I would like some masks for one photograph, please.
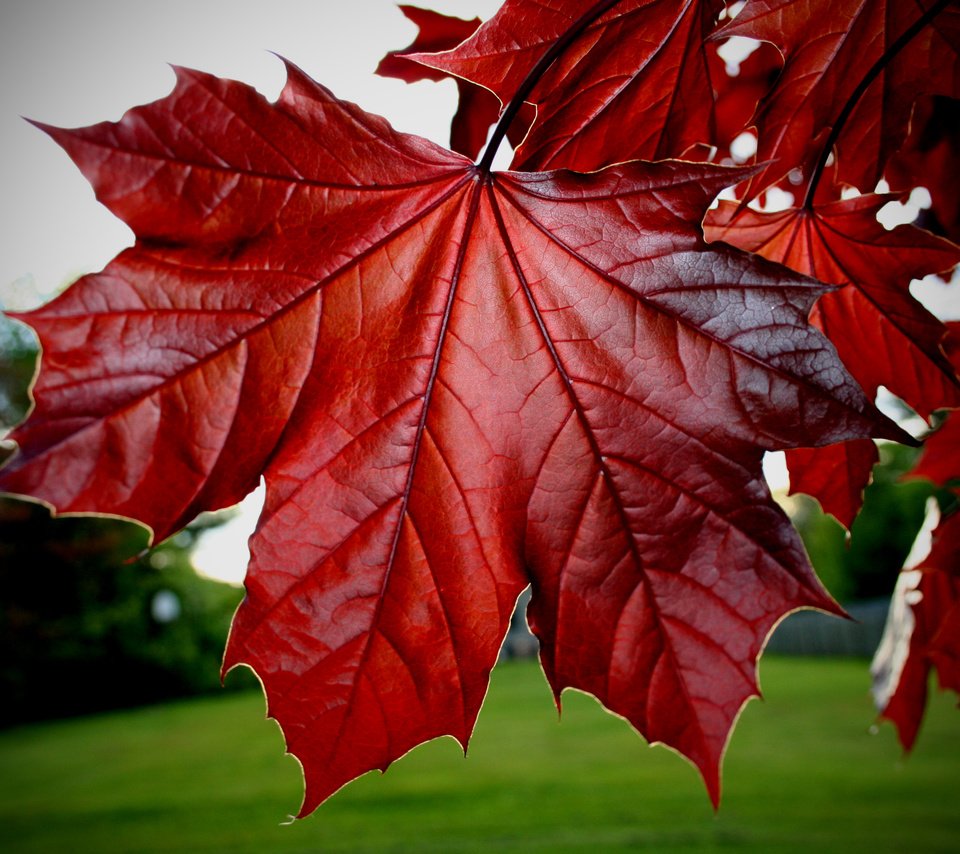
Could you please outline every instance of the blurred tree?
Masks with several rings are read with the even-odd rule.
[[[219,689],[222,652],[231,617],[243,594],[241,589],[199,577],[190,565],[189,550],[200,530],[224,522],[224,516],[209,515],[148,553],[144,527],[117,519],[81,516],[52,518],[47,507],[0,495],[0,640],[4,653],[0,666],[0,724],[102,710]],[[27,391],[34,372],[38,349],[33,332],[0,313],[0,437],[25,415],[31,403]],[[250,672],[242,671],[230,676],[230,687],[256,684]]]
[[[0,712],[0,723],[78,714],[220,689],[220,661],[230,619],[243,594],[239,588],[199,577],[189,563],[189,549],[201,526],[195,525],[146,553],[147,532],[141,526],[115,519],[79,516],[52,518],[45,506],[0,496],[0,640],[5,653],[0,666],[0,689],[5,699]],[[234,687],[254,684],[251,674],[239,673],[228,681]]]

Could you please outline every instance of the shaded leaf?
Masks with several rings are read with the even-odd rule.
[[[960,380],[941,346],[948,329],[909,294],[910,280],[953,268],[960,259],[960,247],[907,224],[888,231],[876,220],[876,213],[891,198],[877,195],[867,195],[809,209],[794,208],[774,213],[762,213],[724,202],[710,214],[704,228],[709,240],[721,240],[758,254],[830,284],[847,286],[820,299],[811,320],[830,337],[852,374],[872,397],[882,384],[926,418],[934,409],[960,405]]]
[[[918,734],[926,704],[930,669],[936,670],[941,688],[960,692],[960,514],[955,513],[942,519],[934,532],[932,550],[916,569],[905,570],[895,593],[884,639],[872,666],[875,683],[874,693],[882,717],[894,723],[904,750],[911,750]]]
[[[918,186],[926,187],[931,197],[931,209],[922,213],[925,227],[956,242],[960,242],[960,171],[956,167],[960,154],[960,103],[955,99],[943,97],[918,99],[911,121],[911,132],[904,144],[887,165],[883,175],[892,188],[908,190]]]
[[[712,141],[723,150],[728,149],[733,140],[750,125],[759,102],[772,88],[782,68],[782,57],[777,49],[768,43],[762,42],[739,64],[736,75],[732,76],[726,72],[726,63],[717,52],[723,43],[714,42],[706,44],[708,60],[711,68],[711,79],[716,89],[716,134]]]
[[[960,382],[941,345],[948,329],[909,294],[910,280],[954,266],[960,258],[960,247],[908,225],[887,232],[875,217],[888,197],[869,195],[808,209],[796,208],[768,214],[725,202],[709,214],[704,228],[709,240],[723,240],[829,283],[845,286],[822,297],[810,319],[830,337],[847,367],[872,398],[882,384],[927,418],[934,409],[960,405]],[[814,457],[826,466],[815,478],[809,470],[810,459],[805,460],[805,492],[819,486],[814,495],[825,506],[836,506],[847,519],[855,509],[854,497],[861,494],[866,461],[859,453],[862,464],[847,470],[857,473],[843,484],[832,479],[837,473],[836,456],[852,457],[854,451],[817,453]],[[835,504],[837,492],[845,495],[846,510]],[[787,464],[799,462],[798,455],[792,455]]]
[[[873,191],[888,159],[905,137],[914,101],[921,94],[958,95],[960,83],[960,10],[949,0],[919,0],[907,3],[894,0],[749,0],[738,16],[718,33],[718,37],[738,35],[771,42],[784,54],[784,68],[774,88],[761,104],[755,119],[759,134],[758,162],[770,161],[763,172],[751,179],[748,200],[792,169],[799,169],[809,178],[835,124],[844,126],[836,143],[837,181]],[[924,25],[910,39],[911,28],[923,19]],[[869,79],[873,79],[862,94],[857,89]],[[928,22],[923,16],[933,12]]]

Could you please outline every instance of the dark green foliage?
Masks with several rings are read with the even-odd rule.
[[[188,530],[146,554],[147,532],[140,526],[114,519],[87,517],[51,518],[48,511],[40,505],[4,497],[0,499],[0,640],[4,653],[0,669],[0,690],[4,698],[0,723],[63,716],[153,701],[218,689],[222,647],[231,616],[243,593],[239,589],[198,577],[189,564],[186,550],[196,533]],[[230,679],[231,686],[244,683],[243,677]]]

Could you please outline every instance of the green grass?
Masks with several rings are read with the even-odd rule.
[[[296,761],[284,754],[277,726],[263,719],[263,700],[255,694],[231,695],[70,721],[24,727],[0,733],[0,852],[325,852],[614,851],[923,852],[960,851],[960,721],[950,697],[936,693],[915,754],[903,761],[889,724],[872,736],[866,662],[768,658],[760,669],[767,700],[747,706],[726,757],[724,801],[715,816],[694,769],[664,748],[649,749],[623,722],[604,713],[593,700],[573,692],[565,695],[563,722],[559,725],[540,671],[532,662],[498,667],[466,762],[453,740],[443,739],[415,750],[382,776],[373,773],[345,788],[305,821],[279,826],[300,801],[300,774]]]

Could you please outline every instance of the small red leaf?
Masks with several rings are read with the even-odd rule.
[[[801,448],[786,450],[786,460],[790,478],[790,494],[804,493],[817,498],[824,512],[831,514],[848,530],[862,505],[864,491],[869,482],[873,466],[880,458],[875,444],[868,440],[855,440],[819,448]]]

